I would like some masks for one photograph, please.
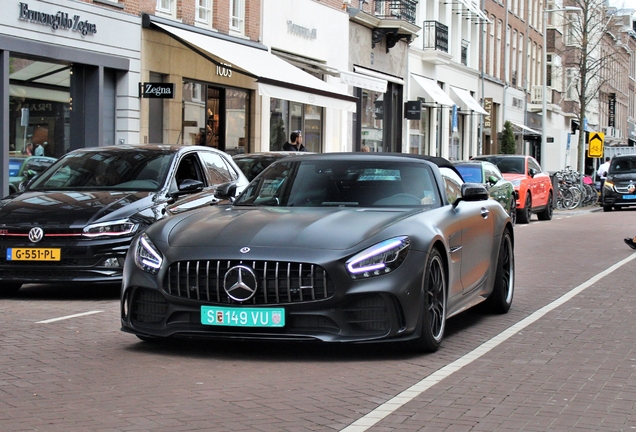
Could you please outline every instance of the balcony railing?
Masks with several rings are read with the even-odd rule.
[[[445,52],[448,52],[448,26],[436,21],[424,21],[423,26],[423,50],[433,49]]]
[[[543,86],[539,85],[533,85],[531,88],[531,103],[542,103],[543,99]],[[552,89],[547,87],[546,103],[551,104],[552,102]]]
[[[375,0],[375,16],[381,19],[385,19],[402,20],[415,25],[416,8],[417,2],[416,0]]]

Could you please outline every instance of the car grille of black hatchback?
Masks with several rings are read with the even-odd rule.
[[[265,261],[257,261],[222,260],[218,261],[189,261],[173,263],[169,268],[167,288],[166,292],[170,295],[200,301],[233,304],[270,304],[301,303],[327,299],[333,296],[335,291],[333,282],[325,270],[318,265],[305,263]],[[238,302],[230,298],[224,288],[224,278],[229,269],[239,265],[246,266],[252,269],[256,277],[258,285],[255,296],[250,299],[242,302]]]

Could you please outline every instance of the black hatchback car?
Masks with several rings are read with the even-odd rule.
[[[602,192],[602,205],[605,212],[611,211],[613,208],[618,210],[625,207],[636,206],[636,155],[622,155],[614,156],[611,161]]]
[[[229,155],[209,147],[197,146],[143,145],[87,147],[68,153],[28,184],[24,192],[10,195],[0,201],[0,295],[14,294],[24,283],[62,283],[81,282],[120,283],[125,256],[133,236],[154,222],[170,214],[218,203],[214,193],[219,188],[226,190],[235,186],[239,193],[249,183]]]

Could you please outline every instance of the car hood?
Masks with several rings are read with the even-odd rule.
[[[502,173],[502,177],[503,176],[505,180],[511,181],[511,182],[515,180],[523,180],[528,178],[528,176],[524,174],[506,173]]]
[[[208,247],[213,245],[217,247],[237,246],[291,248],[302,248],[344,250],[355,246],[363,241],[379,234],[397,222],[423,210],[419,209],[395,210],[387,209],[323,208],[319,209],[303,208],[252,208],[244,209],[221,207],[189,214],[174,224],[170,230],[168,241],[171,247]]]
[[[636,173],[609,173],[608,176],[615,180],[624,180],[622,181],[636,180]]]
[[[154,193],[148,192],[123,192],[95,191],[73,192],[48,191],[44,192],[28,191],[23,193],[6,198],[0,201],[0,225],[34,224],[43,225],[59,225],[75,227],[82,226],[102,220],[113,220],[126,218],[137,213],[153,204]]]

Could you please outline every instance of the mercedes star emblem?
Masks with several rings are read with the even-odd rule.
[[[236,265],[227,271],[224,278],[224,290],[231,299],[241,302],[249,300],[256,294],[257,286],[257,278],[252,269],[244,265]]]

